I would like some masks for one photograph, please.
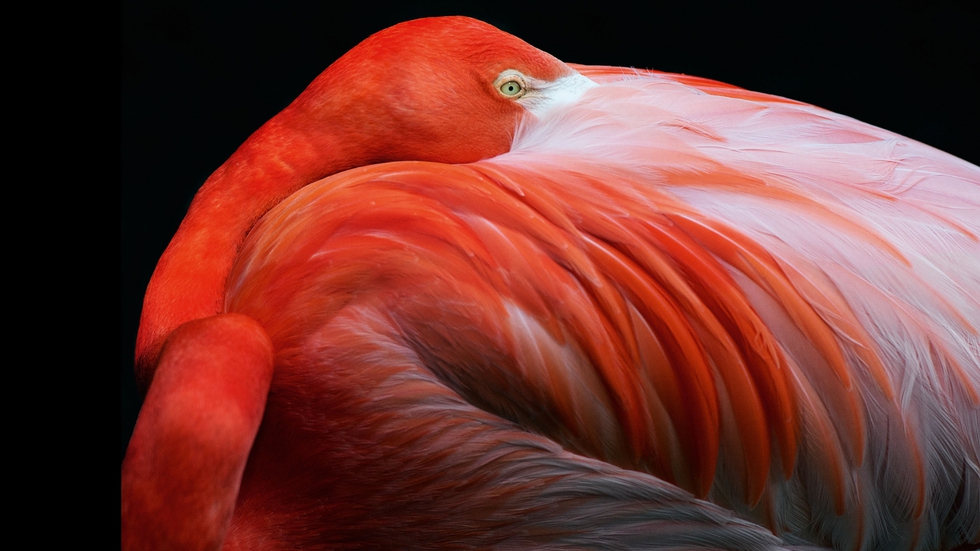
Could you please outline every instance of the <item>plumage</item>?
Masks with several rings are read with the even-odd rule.
[[[631,69],[567,65],[489,26],[463,17],[411,21],[374,35],[330,67],[286,110],[264,126],[205,183],[146,291],[136,367],[151,406],[171,404],[181,389],[156,391],[160,369],[200,350],[221,367],[220,339],[192,341],[214,324],[241,323],[257,374],[265,373],[265,337],[275,353],[266,394],[248,403],[259,410],[238,491],[215,499],[235,511],[227,522],[226,548],[680,548],[764,549],[806,545],[838,549],[947,549],[980,544],[980,206],[980,168],[912,140],[812,106],[694,77]],[[147,523],[143,479],[170,485],[138,451],[154,444],[161,430],[142,416],[123,467],[123,538],[139,549],[132,535]],[[509,69],[520,72],[529,95],[516,101],[492,95]],[[416,85],[435,74],[451,85],[451,94]],[[191,510],[156,515],[177,530]],[[169,453],[180,458],[187,450],[171,442]],[[446,61],[444,50],[466,53]]]

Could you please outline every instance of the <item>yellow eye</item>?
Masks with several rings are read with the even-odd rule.
[[[498,88],[504,96],[512,98],[523,94],[524,90],[522,83],[516,80],[509,80],[500,84]]]
[[[518,72],[513,70],[509,70],[503,72],[496,80],[494,84],[501,95],[507,99],[517,99],[525,95],[528,89],[524,77]]]

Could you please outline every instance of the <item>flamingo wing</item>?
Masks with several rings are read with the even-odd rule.
[[[976,537],[978,528],[968,490],[976,485],[978,387],[977,338],[979,170],[930,148],[817,108],[701,81],[647,72],[602,85],[569,110],[521,129],[511,153],[466,166],[410,163],[370,166],[309,186],[265,217],[242,251],[228,290],[228,310],[249,314],[267,328],[285,365],[333,372],[354,348],[384,348],[464,402],[575,452],[629,470],[649,473],[728,507],[775,531],[834,546],[908,543],[933,549],[950,530]],[[338,383],[303,396],[312,401]]]

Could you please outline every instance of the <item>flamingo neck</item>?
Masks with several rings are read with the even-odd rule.
[[[211,316],[223,311],[226,281],[238,251],[249,231],[258,219],[289,195],[312,181],[357,165],[361,160],[345,154],[344,141],[327,132],[311,135],[308,129],[289,123],[299,118],[288,108],[253,134],[205,183],[196,195],[184,219],[156,267],[145,294],[137,340],[136,371],[138,386],[145,391],[149,386],[163,343],[171,332],[185,322]]]

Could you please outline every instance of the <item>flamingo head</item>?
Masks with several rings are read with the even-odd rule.
[[[508,152],[517,126],[524,117],[538,115],[555,104],[576,96],[593,84],[561,61],[517,38],[481,21],[463,17],[440,17],[409,21],[380,31],[359,44],[324,71],[293,104],[295,118],[312,131],[343,138],[343,143],[330,143],[342,158],[341,165],[357,166],[396,160],[419,160],[463,164]]]

